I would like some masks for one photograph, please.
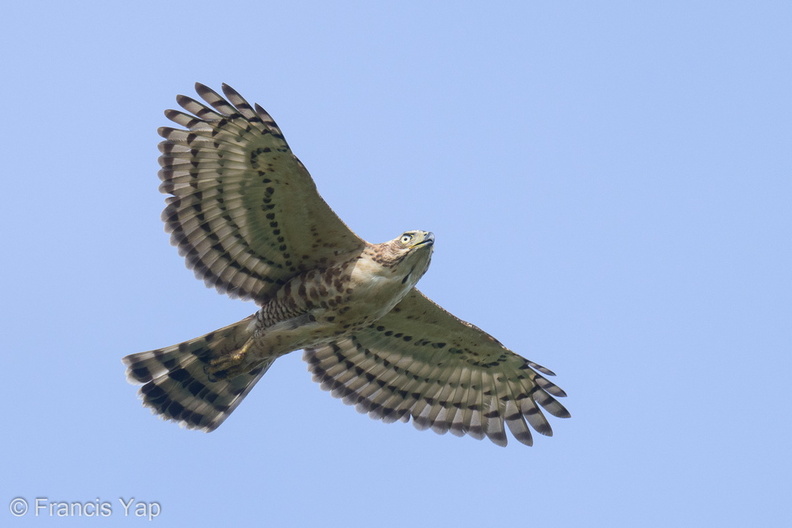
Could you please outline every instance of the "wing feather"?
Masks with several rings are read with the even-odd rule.
[[[373,417],[389,422],[399,419],[412,422],[419,429],[432,429],[440,435],[449,431],[458,436],[466,434],[480,439],[486,436],[497,445],[507,445],[506,428],[520,442],[532,446],[531,428],[545,436],[553,433],[539,406],[556,417],[568,417],[569,413],[554,397],[564,397],[565,393],[545,377],[552,372],[512,352],[482,330],[451,315],[414,289],[388,314],[372,325],[329,344],[306,349],[305,356],[315,380],[335,395]]]
[[[206,103],[186,96],[178,96],[177,101],[184,110],[167,110],[164,115],[183,128],[161,127],[158,133],[165,139],[160,144],[161,192],[171,195],[162,216],[172,240],[197,276],[216,289],[231,296],[265,302],[279,286],[298,273],[321,266],[361,251],[365,245],[335,214],[319,195],[309,173],[292,152],[271,116],[257,105],[253,107],[231,87],[223,85],[224,97],[204,85],[196,84],[196,91]]]

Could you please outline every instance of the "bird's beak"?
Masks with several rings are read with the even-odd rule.
[[[416,247],[428,244],[431,245],[434,243],[435,239],[434,235],[430,232],[426,232],[422,241],[414,245]]]

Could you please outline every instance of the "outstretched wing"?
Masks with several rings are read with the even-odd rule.
[[[341,256],[362,250],[365,244],[344,224],[321,198],[309,173],[291,151],[276,123],[260,106],[251,107],[236,91],[224,84],[223,91],[228,100],[198,82],[195,89],[208,105],[185,96],[177,96],[178,104],[189,112],[166,110],[165,115],[186,130],[163,127],[158,132],[165,140],[160,143],[161,191],[170,195],[162,216],[172,240],[197,276],[221,292],[237,297],[263,302],[281,285],[297,273],[333,262]]]
[[[552,429],[537,404],[556,417],[570,417],[569,412],[553,397],[564,397],[565,393],[541,374],[554,375],[551,371],[508,350],[494,338],[476,327],[455,317],[414,289],[388,314],[367,328],[329,344],[306,350],[304,356],[315,379],[326,389],[363,412],[387,422],[412,419],[418,429],[430,428],[441,434],[449,431],[459,436],[467,434],[479,439],[486,436],[499,445],[507,445],[504,422],[517,440],[532,446],[532,437],[528,424],[541,434],[552,435]]]

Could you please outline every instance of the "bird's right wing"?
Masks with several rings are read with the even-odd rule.
[[[175,110],[166,110],[166,116],[186,129],[160,128],[159,133],[165,140],[160,143],[161,191],[171,195],[162,216],[174,244],[198,277],[221,292],[237,297],[263,302],[287,280],[300,272],[322,266],[363,250],[365,243],[348,228],[321,198],[309,173],[292,152],[275,122],[259,105],[253,107],[228,85],[222,85],[226,99],[202,84],[196,84],[196,89],[207,105],[185,96],[177,96],[177,102],[191,114]]]

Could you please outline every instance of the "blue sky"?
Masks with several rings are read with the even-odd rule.
[[[792,369],[792,206],[792,5],[787,2],[499,2],[495,3],[355,2],[138,2],[104,4],[33,2],[6,5],[1,45],[4,159],[2,353],[5,377],[0,387],[5,424],[0,462],[0,525],[84,525],[84,519],[52,518],[34,502],[111,502],[112,514],[94,523],[111,526],[131,523],[118,499],[162,506],[155,525],[368,526],[781,526],[791,521],[789,373]],[[325,199],[360,236],[377,243],[414,228],[434,231],[438,244],[421,289],[451,312],[482,327],[517,352],[554,370],[573,418],[551,421],[556,433],[528,448],[513,441],[506,447],[373,421],[314,385],[299,352],[280,359],[227,422],[208,435],[154,419],[125,380],[121,356],[183,341],[239,320],[256,308],[206,289],[185,267],[158,220],[164,197],[157,192],[157,132],[177,93],[192,94],[195,80],[217,88],[224,81],[269,110],[312,175]],[[10,514],[11,500],[20,497],[31,506],[21,518]]]

